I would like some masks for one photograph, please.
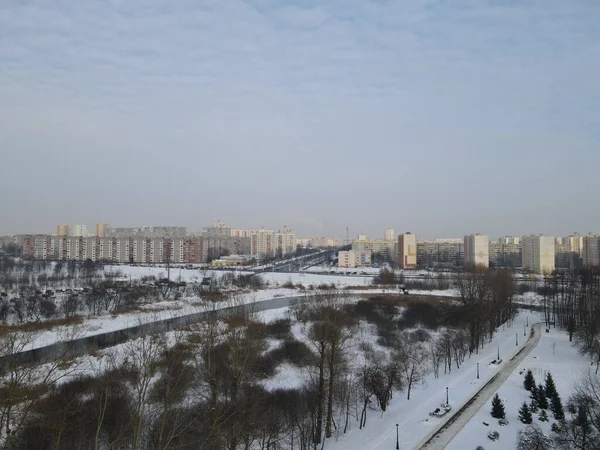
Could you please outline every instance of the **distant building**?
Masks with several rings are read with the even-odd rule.
[[[73,226],[73,231],[72,235],[76,237],[88,237],[88,228],[86,224],[77,224]]]
[[[359,239],[352,241],[352,250],[357,251],[364,251],[373,253],[377,253],[385,255],[390,259],[394,258],[397,253],[396,249],[397,241],[389,241],[378,239],[360,239],[359,235]]]
[[[388,241],[393,241],[395,240],[394,231],[393,229],[386,229],[384,233],[384,239]]]
[[[70,225],[68,224],[60,224],[57,226],[56,235],[59,236],[68,236],[71,234]]]
[[[343,243],[342,239],[334,238],[320,237],[322,238],[315,237],[310,239],[309,240],[309,246],[313,248],[323,248],[342,247]]]
[[[417,264],[417,242],[416,235],[411,233],[406,233],[398,235],[398,262],[400,266],[404,269],[412,269],[416,268]]]
[[[105,233],[105,237],[137,237],[154,238],[161,237],[166,238],[187,237],[187,231],[185,227],[169,226],[142,226],[144,227],[124,228],[106,228]]]
[[[500,242],[496,241],[489,241],[489,265],[496,268],[501,266],[502,256],[502,246]]]
[[[338,267],[351,268],[370,265],[371,263],[371,253],[368,251],[360,251],[351,250],[347,251],[342,251],[338,252]]]
[[[358,236],[358,240],[363,241],[368,239],[368,236],[365,234],[359,234]]]
[[[464,239],[464,258],[466,266],[474,265],[477,266],[489,267],[489,237],[478,233],[465,236]]]
[[[464,240],[459,238],[453,239],[440,239],[425,241],[417,241],[417,261],[420,266],[429,267],[460,267],[464,265]]]
[[[600,266],[600,235],[594,235],[590,234],[583,237],[582,253],[584,266]]]
[[[550,274],[555,268],[555,246],[554,237],[542,235],[528,235],[523,237],[522,246],[522,252],[523,268],[526,270],[536,274]]]
[[[555,267],[563,269],[573,269],[582,266],[583,240],[584,238],[577,233],[571,235],[566,237],[555,237]]]
[[[98,237],[105,237],[106,231],[108,227],[108,224],[103,222],[100,222],[96,225],[95,230],[95,236]]]

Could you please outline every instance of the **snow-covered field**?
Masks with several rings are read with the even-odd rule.
[[[406,400],[406,392],[396,392],[386,412],[370,411],[365,429],[359,431],[357,422],[352,424],[353,428],[346,434],[341,434],[327,441],[325,448],[335,450],[394,449],[396,441],[396,424],[399,425],[400,449],[412,449],[440,423],[443,419],[431,418],[428,414],[445,401],[448,386],[450,404],[454,407],[459,406],[482,386],[501,366],[490,365],[499,351],[502,359],[506,361],[522,347],[524,324],[538,321],[537,314],[523,313],[517,316],[510,327],[504,326],[498,330],[492,342],[486,344],[484,349],[464,362],[460,369],[453,369],[450,374],[440,373],[440,377],[436,380],[430,372],[423,383],[413,388],[410,400]],[[301,369],[286,365],[278,370],[277,375],[264,383],[270,388],[288,387],[293,388],[301,385],[308,375]],[[376,331],[365,329],[370,325],[364,324],[354,340],[354,347],[363,340],[373,345],[380,351],[385,350],[376,345]],[[262,319],[268,322],[289,316],[288,308],[261,312]],[[307,342],[299,323],[291,327],[295,338]],[[354,355],[349,358],[353,366],[359,367],[361,363],[360,356],[351,350]],[[476,448],[471,441],[468,446],[463,444],[452,448],[459,449]],[[520,346],[515,345],[515,336],[518,332],[520,336]],[[479,362],[480,378],[475,377],[477,364]],[[564,385],[557,382],[557,386],[561,391]],[[557,371],[556,376],[560,377],[562,372]],[[557,343],[557,357],[560,348]],[[515,447],[495,447],[505,449]]]
[[[565,406],[572,393],[573,384],[586,368],[590,366],[589,359],[578,354],[577,350],[569,340],[566,332],[551,328],[549,333],[543,332],[539,344],[511,375],[498,392],[504,403],[506,414],[509,425],[500,427],[497,420],[491,417],[491,400],[486,403],[465,426],[446,448],[448,450],[474,449],[477,445],[481,445],[487,449],[516,449],[518,431],[527,427],[518,420],[518,410],[524,402],[530,403],[529,392],[523,388],[524,371],[531,369],[538,384],[543,383],[546,373],[551,372],[555,382],[557,390]],[[552,417],[552,412],[548,411],[549,422],[542,422],[538,420],[539,413],[533,413],[534,421],[549,436],[551,425],[554,421]],[[500,439],[494,443],[487,438],[488,433],[494,430],[499,431]],[[488,423],[487,428],[482,422]]]

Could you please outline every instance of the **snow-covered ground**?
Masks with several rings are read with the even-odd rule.
[[[590,367],[590,362],[588,358],[578,354],[577,350],[568,339],[568,334],[557,329],[551,329],[549,333],[543,332],[539,344],[511,375],[498,392],[504,403],[506,414],[509,425],[500,427],[497,420],[491,417],[491,400],[486,403],[465,426],[446,448],[448,450],[460,450],[474,448],[478,445],[482,445],[487,449],[515,449],[519,430],[526,429],[525,425],[518,420],[518,410],[524,402],[530,403],[529,393],[523,387],[524,371],[531,369],[538,384],[543,383],[546,373],[551,372],[564,406],[573,392],[573,384],[586,368]],[[538,420],[539,413],[533,413],[534,421],[546,434],[550,434],[550,428],[553,421],[552,412],[548,410],[549,422],[542,422]],[[494,443],[487,438],[488,433],[494,430],[499,431],[500,439]],[[482,422],[488,423],[487,428]]]
[[[96,317],[85,318],[84,323],[80,325],[58,326],[46,331],[36,333],[32,341],[24,350],[42,347],[64,339],[75,339],[127,328],[150,322],[196,313],[213,309],[213,303],[194,298],[189,298],[181,300],[169,300],[143,305],[140,310],[114,315],[107,315]],[[234,295],[229,300],[217,303],[215,307],[220,308],[263,301],[276,298],[303,295],[302,292],[292,289],[279,288],[274,289],[246,292]]]
[[[458,370],[455,365],[450,374],[442,374],[436,380],[430,372],[422,384],[414,387],[409,401],[406,400],[406,392],[396,392],[386,412],[370,411],[366,428],[358,431],[358,424],[354,422],[349,432],[328,440],[325,449],[340,450],[395,449],[396,431],[396,424],[399,425],[400,449],[412,449],[426,436],[440,424],[443,419],[431,418],[428,414],[445,401],[447,386],[450,403],[455,409],[486,383],[488,379],[503,366],[490,365],[491,361],[497,358],[498,350],[503,361],[507,361],[522,347],[524,340],[524,324],[538,321],[538,315],[525,312],[516,317],[512,325],[499,328],[492,342],[486,344],[484,349],[464,362]],[[287,365],[278,370],[276,375],[264,383],[268,388],[297,387],[307,378],[307,373],[302,369]],[[367,342],[380,351],[384,350],[376,344],[376,330],[361,329],[354,338],[352,346],[356,347],[359,342]],[[262,319],[267,322],[283,318],[289,317],[289,307],[260,313]],[[293,324],[292,333],[296,339],[307,342],[305,332],[300,324]],[[361,363],[361,357],[358,351],[349,349],[352,356],[348,358],[353,366],[358,367]],[[462,446],[452,447],[456,449],[465,449],[476,448],[470,443],[466,446],[464,441]],[[561,394],[564,386],[557,381],[557,386]],[[480,379],[476,377],[477,363],[479,363]],[[557,344],[556,349],[558,357],[562,347]],[[519,346],[516,345],[516,334],[519,334]],[[563,372],[556,370],[556,376],[561,377]],[[360,328],[371,326],[365,323]],[[509,449],[514,447],[495,447]]]
[[[454,407],[458,406],[480,388],[502,366],[494,366],[489,363],[496,358],[499,349],[501,358],[506,361],[521,348],[515,345],[515,334],[519,334],[523,340],[523,327],[526,321],[527,313],[522,313],[515,318],[512,326],[500,328],[491,343],[486,343],[485,348],[465,361],[457,371],[454,366],[451,374],[441,374],[437,380],[430,373],[423,384],[415,387],[411,394],[411,399],[407,401],[405,392],[395,393],[386,413],[370,411],[366,428],[359,430],[357,424],[353,423],[354,429],[327,442],[326,448],[334,450],[351,450],[394,449],[396,441],[396,424],[398,424],[400,449],[412,449],[444,419],[430,418],[429,413],[446,401],[446,387],[449,388],[449,402]],[[478,361],[480,366],[480,379],[476,379],[476,369]],[[535,320],[530,312],[529,321]],[[471,445],[459,448],[470,449]]]

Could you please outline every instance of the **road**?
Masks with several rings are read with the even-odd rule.
[[[497,391],[519,365],[531,352],[538,345],[541,335],[541,324],[536,324],[532,327],[530,336],[524,346],[494,375],[490,379],[484,386],[458,408],[454,414],[441,424],[419,443],[415,448],[419,450],[442,450],[458,433],[475,414]]]

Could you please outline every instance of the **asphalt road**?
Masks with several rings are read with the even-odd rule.
[[[458,408],[455,413],[448,418],[445,422],[441,424],[420,443],[414,448],[420,450],[440,450],[444,449],[480,408],[486,404],[491,397],[502,385],[519,365],[531,352],[538,345],[541,335],[541,324],[535,324],[528,340],[518,353],[511,358],[484,386]]]

